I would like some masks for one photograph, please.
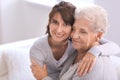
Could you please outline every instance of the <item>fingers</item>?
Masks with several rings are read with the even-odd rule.
[[[86,63],[86,65],[83,70],[82,75],[83,76],[88,73],[89,68],[91,64],[91,60],[90,62]]]
[[[79,69],[79,75],[82,76],[83,74],[84,69],[86,65],[85,62],[83,65],[82,63]]]
[[[31,59],[31,63],[30,67],[34,77],[37,79],[35,80],[41,80],[47,76],[48,76],[47,67],[45,63],[43,66],[41,66],[35,61],[36,60]]]
[[[37,69],[39,69],[39,65],[35,60],[31,59],[31,63],[30,67],[33,74],[35,74]]]
[[[33,59],[31,59],[32,66],[33,65],[38,65],[38,63]]]
[[[88,73],[92,70],[94,65],[95,65],[96,60],[93,60],[90,65],[88,71]]]
[[[43,69],[47,70],[47,67],[45,63],[43,66]]]
[[[83,58],[79,66],[78,67],[78,71],[77,69],[79,76],[83,76],[87,74],[87,73],[91,71],[96,61],[96,57],[90,53],[88,54],[86,54]]]
[[[31,69],[37,68],[35,69],[47,69],[46,64],[43,64],[43,66],[40,66],[36,61],[32,59],[31,62],[33,63],[30,65]]]
[[[82,75],[85,74],[88,69],[88,62],[87,64],[88,60],[82,60],[78,68],[78,72],[80,76],[84,76]]]

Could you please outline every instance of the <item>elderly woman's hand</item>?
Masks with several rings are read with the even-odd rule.
[[[48,76],[47,69],[46,65],[45,64],[42,66],[38,66],[40,65],[33,60],[31,60],[32,62],[31,66],[30,66],[33,74],[34,76],[37,80],[41,80],[47,76]]]
[[[86,54],[83,58],[81,62],[78,67],[78,71],[77,69],[79,76],[83,76],[92,70],[93,67],[96,61],[96,57],[92,54],[89,52],[87,53]]]

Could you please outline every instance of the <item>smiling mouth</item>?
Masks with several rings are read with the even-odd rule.
[[[72,42],[75,43],[80,43],[77,41],[72,39]]]
[[[79,45],[83,43],[73,40],[72,41],[74,45]]]
[[[55,34],[56,37],[61,38],[65,35],[62,34]]]

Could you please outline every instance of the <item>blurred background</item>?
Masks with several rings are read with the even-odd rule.
[[[61,0],[0,0],[0,44],[3,44],[17,41],[34,38],[38,37],[44,34],[46,30],[46,26],[48,21],[48,15],[52,7],[53,6]],[[118,0],[66,0],[64,1],[68,1],[74,4],[78,7],[86,6],[89,5],[93,4],[97,4],[102,6],[107,10],[109,18],[109,23],[110,27],[109,27],[107,35],[104,37],[115,42],[120,45],[120,36],[119,38],[120,30],[119,32],[120,26],[119,28],[120,24],[120,9],[119,11],[120,3],[119,5],[120,1]]]

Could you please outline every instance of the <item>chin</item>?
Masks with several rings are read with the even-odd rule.
[[[65,39],[57,38],[53,40],[57,41],[55,42],[60,42],[65,41]]]

